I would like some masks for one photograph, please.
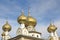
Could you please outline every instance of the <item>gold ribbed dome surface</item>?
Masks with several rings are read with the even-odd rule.
[[[56,28],[55,25],[50,24],[47,30],[48,30],[49,33],[54,32],[57,30],[57,26]]]
[[[25,16],[23,12],[22,13],[18,18],[17,20],[19,24],[24,23],[25,25],[27,17]]]
[[[37,23],[35,18],[31,17],[33,16],[28,16],[27,18],[27,22],[28,24],[26,25],[31,26],[35,27],[36,23]]]
[[[4,24],[2,28],[4,32],[5,31],[10,31],[11,29],[10,23],[9,25],[7,20],[6,23],[7,24]]]
[[[4,32],[0,35],[5,36],[5,32]]]

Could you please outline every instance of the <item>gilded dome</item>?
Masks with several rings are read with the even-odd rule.
[[[27,17],[23,14],[25,13],[23,11],[22,13],[18,18],[17,20],[19,24],[24,23],[25,25]]]
[[[10,31],[11,29],[10,23],[9,25],[7,20],[6,23],[7,24],[4,24],[2,28],[4,32],[5,31]]]
[[[55,25],[50,24],[47,30],[48,30],[49,33],[54,32],[57,30],[57,26],[56,28]]]
[[[5,32],[4,32],[0,35],[5,36]]]
[[[30,13],[27,18],[27,24],[28,26],[32,26],[35,27],[37,22],[36,23],[36,19],[31,16],[30,17]]]

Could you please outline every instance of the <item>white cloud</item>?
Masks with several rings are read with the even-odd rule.
[[[16,16],[13,14],[16,14],[21,11],[21,7],[17,5],[13,5],[9,6],[1,4],[0,5],[0,16],[4,16],[11,15]]]
[[[47,29],[49,25],[50,24],[45,25],[40,23],[38,25],[37,23],[36,29],[37,31],[42,33],[42,37],[44,38],[47,38],[49,35],[48,31],[47,30]],[[46,36],[47,37],[45,37],[45,36]]]
[[[48,10],[56,8],[56,4],[57,5],[55,0],[46,0],[48,1],[43,1],[40,3],[39,4],[40,1],[35,3],[32,3],[31,6],[32,13],[34,16],[37,12],[37,16],[38,15],[44,14],[45,16],[45,14]]]

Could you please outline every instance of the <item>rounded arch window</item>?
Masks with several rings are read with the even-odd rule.
[[[36,36],[39,37],[39,35]]]

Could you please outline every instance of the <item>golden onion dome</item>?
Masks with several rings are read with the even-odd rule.
[[[56,28],[55,25],[50,24],[47,30],[48,30],[49,33],[54,32],[57,30],[57,26]]]
[[[6,23],[7,24],[4,24],[2,28],[4,32],[5,31],[10,31],[11,29],[10,23],[9,25],[7,20]]]
[[[30,26],[31,26],[35,27],[37,23],[36,19],[31,16],[30,17],[30,13],[28,13],[27,21],[27,25]]]
[[[4,32],[0,35],[5,36],[5,32]]]
[[[27,17],[25,16],[23,10],[22,13],[18,18],[17,20],[19,24],[24,23],[25,25]]]

